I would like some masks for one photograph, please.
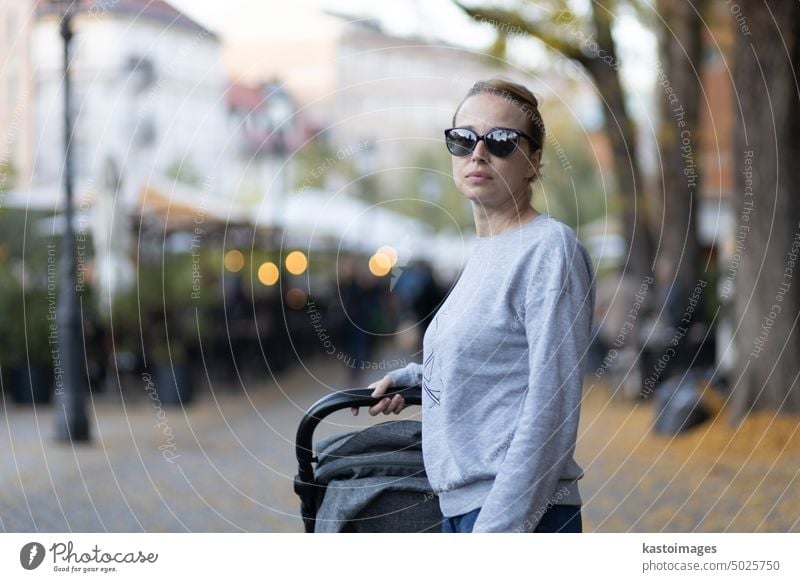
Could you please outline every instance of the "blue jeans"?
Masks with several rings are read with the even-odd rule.
[[[582,533],[581,506],[559,505],[553,505],[545,511],[535,529],[534,533]],[[465,514],[452,517],[445,517],[442,526],[442,533],[471,533],[475,522],[478,517],[481,507]]]

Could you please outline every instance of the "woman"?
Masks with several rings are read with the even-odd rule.
[[[379,399],[390,386],[422,385],[423,456],[426,472],[445,518],[443,532],[581,532],[581,501],[576,481],[584,474],[573,458],[582,392],[582,362],[589,344],[595,296],[591,260],[571,229],[530,205],[531,185],[538,176],[545,132],[536,97],[522,86],[500,79],[476,82],[455,112],[452,128],[445,132],[456,187],[471,201],[477,234],[474,249],[453,289],[423,335],[423,365],[413,363],[370,385]],[[382,399],[370,409],[370,415],[399,413],[405,404],[401,395]]]

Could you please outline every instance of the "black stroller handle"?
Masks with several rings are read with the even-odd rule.
[[[301,499],[301,510],[307,533],[314,531],[314,517],[316,510],[312,501],[318,486],[315,482],[313,466],[313,434],[316,428],[325,417],[341,409],[353,407],[373,406],[386,397],[392,397],[397,394],[403,395],[406,405],[421,405],[421,385],[409,387],[390,387],[381,398],[372,397],[372,388],[337,391],[317,401],[305,414],[298,427],[296,439],[296,454],[298,462],[298,472],[294,481],[294,489]]]
[[[312,459],[313,455],[313,434],[320,421],[332,413],[341,409],[353,407],[373,406],[386,397],[390,398],[397,394],[403,395],[406,405],[421,405],[421,389],[420,385],[408,387],[390,387],[382,397],[376,398],[372,396],[373,389],[368,388],[334,392],[316,402],[306,413],[299,425],[296,438],[296,455],[298,460],[300,477],[305,481],[311,481],[313,477]]]

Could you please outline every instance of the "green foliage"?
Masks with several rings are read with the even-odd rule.
[[[0,364],[5,368],[22,365],[26,357],[24,344],[21,340],[24,336],[24,325],[22,317],[22,309],[23,297],[22,288],[9,266],[6,259],[0,266],[0,327],[3,331],[0,335]]]
[[[292,175],[293,179],[292,189],[301,191],[310,188],[320,188],[324,186],[326,173],[341,162],[337,157],[334,149],[323,136],[317,136],[304,145],[302,149],[297,152],[292,161],[293,169]]]
[[[146,352],[150,352],[155,359],[162,362],[186,362],[189,351],[197,340],[197,334],[195,316],[197,306],[193,304],[193,277],[191,252],[178,254],[164,254],[161,262],[140,264],[138,270],[137,284],[139,311],[143,319],[142,324]]]
[[[197,187],[201,186],[203,182],[203,178],[194,166],[191,160],[186,159],[174,160],[165,170],[165,174],[169,177],[181,183]]]
[[[0,362],[4,366],[35,365],[49,365],[52,361],[49,339],[50,333],[55,330],[55,310],[57,303],[58,284],[56,247],[47,248],[54,242],[53,238],[36,236],[31,226],[34,222],[43,218],[45,214],[5,208],[0,210],[0,230],[3,234],[0,256],[0,355]]]
[[[542,181],[534,186],[534,206],[537,210],[547,212],[560,220],[573,227],[599,220],[614,210],[608,199],[608,194],[615,191],[613,176],[599,168],[590,144],[578,137],[586,135],[574,127],[565,127],[556,131],[557,140],[548,141],[543,152]]]
[[[455,187],[452,178],[452,166],[450,156],[441,144],[435,147],[419,148],[410,153],[405,164],[409,168],[397,174],[399,179],[395,181],[395,191],[390,194],[391,198],[398,201],[391,205],[390,209],[410,216],[437,229],[454,229],[469,228],[473,222],[470,205]]]
[[[0,160],[0,192],[12,189],[16,186],[18,172],[16,167],[12,160],[10,159]]]

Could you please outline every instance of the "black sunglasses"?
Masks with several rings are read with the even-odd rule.
[[[536,141],[522,131],[509,128],[494,128],[482,136],[470,129],[464,128],[451,128],[444,131],[447,149],[452,155],[461,157],[469,155],[475,148],[478,142],[483,140],[490,154],[497,157],[504,158],[512,155],[518,146],[520,138],[526,138],[532,146],[537,146]]]

